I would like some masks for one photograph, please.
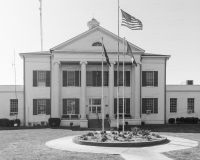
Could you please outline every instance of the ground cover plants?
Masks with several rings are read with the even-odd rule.
[[[120,143],[120,142],[122,143],[127,142],[131,143],[138,142],[142,142],[155,141],[164,139],[165,138],[156,133],[154,133],[149,130],[147,130],[141,129],[137,127],[133,127],[132,126],[131,131],[120,132],[116,131],[109,131],[111,132],[102,131],[98,133],[99,132],[89,132],[80,136],[74,137],[78,140],[81,140],[91,142],[97,142]]]

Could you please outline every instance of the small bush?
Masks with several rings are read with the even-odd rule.
[[[180,123],[180,118],[176,118],[176,123]]]
[[[145,122],[143,121],[142,120],[141,125],[145,125]]]
[[[175,119],[174,118],[170,118],[168,121],[169,124],[174,124],[175,123]]]
[[[10,126],[9,121],[9,119],[5,119],[7,118],[4,119],[0,119],[0,127],[9,127]]]
[[[184,123],[185,119],[184,117],[180,117],[180,123]]]
[[[14,127],[14,120],[9,120],[9,125],[10,127]]]
[[[199,118],[195,117],[194,120],[194,124],[197,124],[199,120]]]
[[[48,121],[50,126],[52,127],[56,127],[60,126],[61,119],[59,118],[49,118],[49,120]]]
[[[14,123],[18,125],[16,126],[20,126],[20,119],[15,119]]]

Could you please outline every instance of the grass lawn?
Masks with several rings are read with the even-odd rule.
[[[121,156],[117,155],[98,154],[62,151],[54,149],[49,148],[44,144],[48,141],[68,136],[74,135],[78,135],[83,134],[88,132],[90,130],[81,130],[78,128],[73,127],[72,128],[61,127],[56,129],[50,128],[42,128],[32,129],[34,128],[29,129],[23,128],[16,130],[11,130],[8,128],[0,128],[0,160],[42,160],[46,159],[51,160],[63,160],[67,159],[72,160],[81,159],[92,160],[96,159],[109,160],[122,160]],[[184,124],[180,125],[152,125],[138,126],[143,129],[147,129],[157,133],[166,135],[175,136],[188,139],[197,141],[200,143],[200,124]],[[195,160],[200,159],[200,149],[199,144],[197,147],[189,149],[168,152],[163,154],[170,158],[178,160]],[[131,127],[129,126],[126,128],[128,129]]]

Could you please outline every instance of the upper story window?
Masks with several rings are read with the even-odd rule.
[[[102,43],[100,42],[95,42],[91,45],[94,46],[102,46]]]
[[[194,98],[188,98],[187,101],[187,105],[188,113],[191,112],[189,113],[194,113]]]
[[[33,87],[43,86],[50,87],[50,71],[39,70],[37,71],[33,71]]]
[[[158,85],[158,71],[142,71],[142,84],[143,88],[145,86],[152,86],[157,87]]]
[[[80,81],[81,75],[81,71],[63,71],[63,85],[64,87],[73,86],[77,87],[81,86],[81,79]]]
[[[124,86],[128,86],[126,87],[130,86],[130,71],[125,71],[124,74]],[[119,86],[123,86],[123,71],[119,71]],[[117,84],[117,71],[114,71],[114,85],[116,88]]]
[[[86,74],[86,86],[89,86],[98,87],[102,86],[102,72],[100,71],[87,71]],[[104,86],[108,86],[109,77],[108,75],[108,71],[104,71],[103,73],[104,79],[103,84],[104,82]]]
[[[170,113],[176,113],[177,111],[177,98],[170,98]]]
[[[10,115],[13,115],[18,114],[18,99],[10,99]]]

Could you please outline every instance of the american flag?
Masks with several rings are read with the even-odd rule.
[[[121,9],[122,17],[122,24],[120,25],[125,26],[133,30],[142,30],[143,24],[142,26],[142,22],[129,14],[125,12]]]

